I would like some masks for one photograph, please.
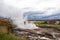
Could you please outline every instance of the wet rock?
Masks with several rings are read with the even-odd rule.
[[[52,39],[57,40],[57,39],[60,40],[59,37],[60,39],[60,32],[56,32],[54,31],[55,29],[50,30],[52,29],[48,29],[44,28],[46,29],[42,28],[38,28],[40,29],[31,29],[33,30],[27,29],[19,29],[16,31],[15,31],[18,36],[20,35],[28,38],[31,40],[54,40]]]

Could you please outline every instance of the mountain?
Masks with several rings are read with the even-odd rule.
[[[47,15],[43,15],[45,14],[41,12],[28,12],[24,15],[28,16],[28,20],[60,20],[60,13],[56,13],[51,15],[45,16]]]

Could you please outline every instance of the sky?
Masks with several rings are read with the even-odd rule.
[[[26,21],[27,20],[27,18],[26,19],[23,19],[23,16],[27,12],[29,13],[29,12],[33,12],[32,15],[34,12],[39,12],[40,13],[40,15],[36,15],[36,16],[40,16],[41,15],[41,16],[49,16],[54,14],[57,14],[58,13],[60,14],[60,0],[0,0],[0,16],[2,16],[2,17],[11,18],[13,20],[13,24],[17,25],[17,27],[20,27],[20,28],[27,28],[28,29],[26,26],[24,26],[24,21]],[[40,12],[43,12],[43,13],[40,13]],[[41,14],[42,14],[42,15]],[[36,28],[36,27],[35,28]]]
[[[29,12],[29,11],[33,11],[34,13],[36,10],[37,12],[45,12],[42,14],[42,16],[48,16],[49,15],[55,14],[55,12],[60,12],[60,0],[0,0],[0,5],[1,5],[1,3],[4,4],[3,8],[7,9],[7,6],[9,6],[11,8],[12,7],[14,9],[14,11],[17,11],[18,12],[17,10],[21,11],[22,10],[23,12]],[[1,7],[0,7],[0,10],[1,10]],[[11,10],[8,11],[11,12]],[[15,13],[15,12],[12,12],[12,13]],[[18,13],[17,15],[19,15]],[[38,14],[37,16],[39,16]],[[18,9],[16,10],[16,9]],[[7,13],[8,14],[8,13]],[[10,13],[11,14],[11,13]],[[13,14],[14,15],[14,14]]]
[[[50,15],[54,13],[53,12],[60,10],[60,0],[3,0],[4,2],[4,4],[11,6],[16,7],[20,9],[24,9],[24,8],[30,11],[44,11],[46,15]]]

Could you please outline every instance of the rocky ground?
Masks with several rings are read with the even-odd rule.
[[[53,28],[40,28],[31,30],[27,29],[15,29],[14,32],[16,36],[23,36],[29,38],[31,40],[60,40],[60,30]]]

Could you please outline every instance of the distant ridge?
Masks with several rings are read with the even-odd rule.
[[[28,16],[28,20],[60,20],[60,13],[56,13],[48,16],[43,16],[40,14],[44,14],[45,13],[33,12],[27,12],[29,13],[24,14]],[[39,14],[41,15],[39,16],[35,14]]]

